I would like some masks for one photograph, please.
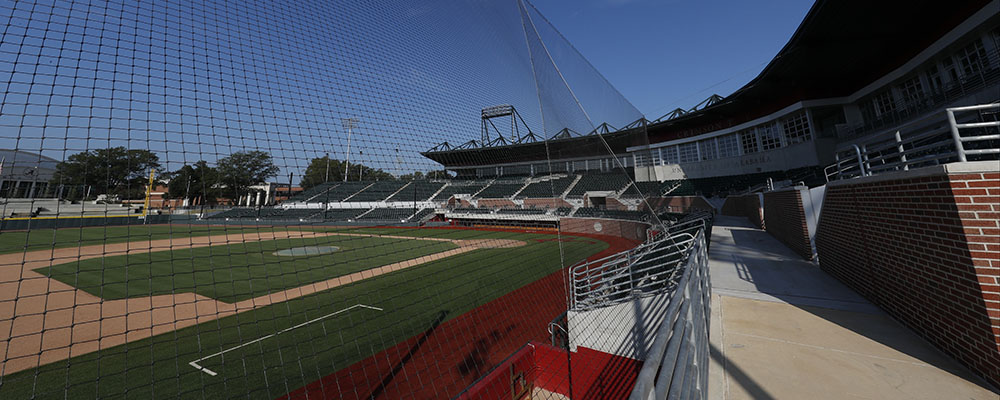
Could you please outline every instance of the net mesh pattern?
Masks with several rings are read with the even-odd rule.
[[[232,2],[90,1],[6,1],[0,7],[0,251],[0,398],[454,398],[517,398],[568,383],[569,373],[519,375],[515,366],[526,346],[544,345],[571,358],[594,342],[618,343],[592,331],[573,340],[558,334],[588,321],[566,309],[593,305],[594,297],[574,297],[572,266],[634,248],[648,239],[649,230],[674,221],[655,188],[640,187],[625,147],[648,145],[640,113],[527,1]],[[585,135],[605,124],[620,129],[639,120],[625,142]],[[606,349],[623,369],[634,375],[638,353]],[[607,367],[583,356],[568,369]],[[611,393],[625,393],[628,379],[608,383]],[[500,390],[489,386],[505,373]]]

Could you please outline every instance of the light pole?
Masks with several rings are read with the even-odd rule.
[[[330,182],[329,181],[330,161],[330,156],[328,152],[326,155],[326,173],[324,183]]]
[[[346,159],[345,166],[344,181],[346,182],[348,179],[349,165],[350,151],[352,130],[356,125],[358,121],[357,118],[343,118],[342,121],[343,127],[348,130],[348,143]]]

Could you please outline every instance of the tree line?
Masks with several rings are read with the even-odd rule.
[[[92,199],[101,194],[117,196],[122,199],[143,199],[151,170],[162,171],[159,157],[153,151],[128,149],[124,147],[104,148],[77,153],[58,163],[49,187],[65,188],[58,195],[63,198],[74,200]],[[264,183],[277,176],[280,170],[269,153],[262,151],[243,151],[233,153],[218,160],[214,166],[203,160],[183,166],[174,171],[161,172],[155,177],[154,186],[167,184],[167,199],[188,199],[191,203],[214,204],[223,199],[233,202],[250,191],[250,187]],[[324,157],[312,158],[298,184],[305,190],[323,183],[344,181],[346,161]],[[408,180],[431,179],[442,179],[450,177],[444,170],[425,173],[418,171],[397,177],[385,171],[356,163],[351,163],[346,169],[347,181],[401,179]]]

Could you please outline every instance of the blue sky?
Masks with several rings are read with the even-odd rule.
[[[236,151],[263,150],[274,156],[284,175],[301,173],[312,158],[329,154],[399,174],[441,167],[418,153],[446,140],[455,146],[480,136],[480,109],[489,105],[513,104],[533,131],[549,138],[565,126],[583,134],[605,121],[619,128],[643,115],[653,119],[677,106],[691,106],[714,92],[726,95],[752,78],[786,42],[811,4],[804,2],[758,4],[608,0],[557,1],[539,0],[533,3],[545,18],[516,1],[381,0],[376,8],[363,0],[306,0],[285,8],[270,2],[242,3],[240,8],[219,0],[173,4],[154,0],[40,0],[34,3],[0,3],[0,21],[7,27],[0,36],[0,148],[40,152],[59,160],[81,151],[118,146],[155,151],[169,170],[201,160],[212,162]],[[347,133],[342,119],[357,118],[357,127]]]
[[[648,118],[654,119],[677,107],[688,108],[714,93],[727,95],[755,77],[784,45],[803,19],[814,2],[798,0],[734,1],[592,0],[569,1],[561,0],[532,0],[535,6],[612,84]]]

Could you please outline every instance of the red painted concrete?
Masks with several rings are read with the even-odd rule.
[[[296,390],[283,398],[291,399],[424,399],[447,399],[455,396],[529,341],[548,341],[547,324],[566,309],[563,269],[505,295],[442,324],[428,335],[418,335],[352,365]],[[609,243],[608,248],[587,259],[598,259],[639,245],[636,241],[603,235],[572,234],[576,236],[596,239]],[[458,229],[462,228],[436,227],[431,229]],[[549,233],[528,230],[531,233]]]

